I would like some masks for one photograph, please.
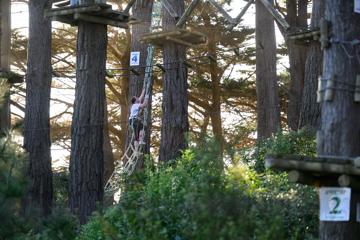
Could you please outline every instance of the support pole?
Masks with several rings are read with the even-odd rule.
[[[232,31],[233,29],[234,28],[239,24],[242,18],[245,14],[251,5],[252,4],[254,3],[254,0],[250,0],[244,7],[237,17],[235,18],[231,24],[227,29],[227,30]]]
[[[179,20],[176,25],[178,28],[182,28],[186,22],[188,18],[192,13],[196,7],[200,2],[202,0],[193,0],[190,4],[188,8],[186,9],[184,13]]]
[[[268,0],[260,0],[260,1],[269,12],[275,19],[284,29],[284,30],[288,30],[290,27],[290,26],[287,22],[273,6]]]
[[[10,55],[11,37],[10,39],[11,31],[11,14],[10,16],[11,9],[11,5],[10,0],[2,0],[0,4],[1,8],[0,11],[0,24],[1,28],[0,31],[1,37],[0,35],[1,47],[0,46],[1,59],[0,68],[6,70],[10,70]],[[4,97],[2,102],[2,106],[0,108],[0,137],[6,134],[10,128],[10,99],[8,81],[2,90],[7,92],[3,95]]]

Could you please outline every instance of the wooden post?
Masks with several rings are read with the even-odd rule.
[[[200,2],[200,0],[193,0],[189,6],[185,11],[184,13],[179,20],[176,25],[178,28],[182,28],[186,22],[188,18],[192,13],[196,7]]]
[[[234,27],[236,27],[240,22],[242,18],[245,14],[251,5],[252,4],[254,3],[254,0],[250,0],[245,6],[239,14],[234,20],[233,18],[233,21],[229,27],[228,26],[227,30],[232,31]]]
[[[0,28],[1,26],[0,32],[1,36],[0,37],[1,45],[0,49],[1,55],[1,60],[0,67],[5,70],[10,70],[10,53],[11,37],[10,39],[11,31],[11,7],[10,0],[2,0],[0,4],[1,9],[0,10]],[[10,127],[10,97],[8,93],[9,89],[7,89],[3,101],[3,103],[0,109],[0,137],[7,133]]]
[[[290,26],[287,22],[279,13],[268,0],[260,0],[260,1],[268,11],[281,26],[286,30],[287,30],[291,27]]]
[[[353,86],[360,67],[359,62],[349,58],[348,54],[354,54],[356,50],[352,50],[347,54],[338,44],[329,44],[329,26],[331,26],[331,38],[341,40],[352,40],[357,39],[360,28],[360,15],[354,12],[354,1],[332,0],[323,1],[325,5],[325,15],[321,25],[321,41],[324,54],[323,76],[327,78],[332,76],[336,76],[338,82],[341,82],[342,86]],[[360,105],[354,102],[354,95],[348,91],[340,89],[334,92],[334,97],[332,101],[324,101],[322,104],[320,141],[317,147],[317,154],[321,156],[347,156],[353,158],[360,156]],[[351,192],[350,211],[350,221],[320,221],[319,239],[334,240],[344,239],[349,240],[358,240],[360,235],[360,230],[356,212],[357,205],[360,201],[360,191],[353,188]]]
[[[225,18],[231,23],[233,23],[233,19],[219,4],[214,0],[208,0],[223,16]]]

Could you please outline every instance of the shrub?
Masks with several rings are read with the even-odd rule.
[[[308,188],[288,184],[284,174],[278,175],[270,173],[258,173],[245,165],[224,170],[214,147],[209,143],[202,149],[194,149],[185,151],[181,159],[176,160],[176,164],[168,164],[156,170],[145,169],[142,177],[137,177],[141,182],[128,187],[117,205],[107,210],[102,214],[98,213],[92,217],[89,223],[82,227],[79,239],[137,239],[178,239],[302,239],[316,235],[316,207],[315,192]]]

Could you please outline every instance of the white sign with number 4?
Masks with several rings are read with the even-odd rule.
[[[328,187],[320,188],[320,221],[349,221],[350,217],[350,208],[351,190],[350,188]]]
[[[359,13],[360,13],[360,0],[354,0],[354,12]]]
[[[139,66],[140,64],[140,52],[131,52],[130,59],[130,66]]]

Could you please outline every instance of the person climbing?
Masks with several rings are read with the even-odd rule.
[[[146,144],[143,140],[144,136],[144,132],[140,130],[144,127],[140,118],[140,114],[141,110],[145,108],[147,106],[149,97],[147,94],[145,97],[145,89],[143,89],[141,94],[139,97],[133,96],[131,100],[131,107],[130,111],[129,122],[130,126],[132,126],[135,136],[134,142],[136,150],[139,144]]]

